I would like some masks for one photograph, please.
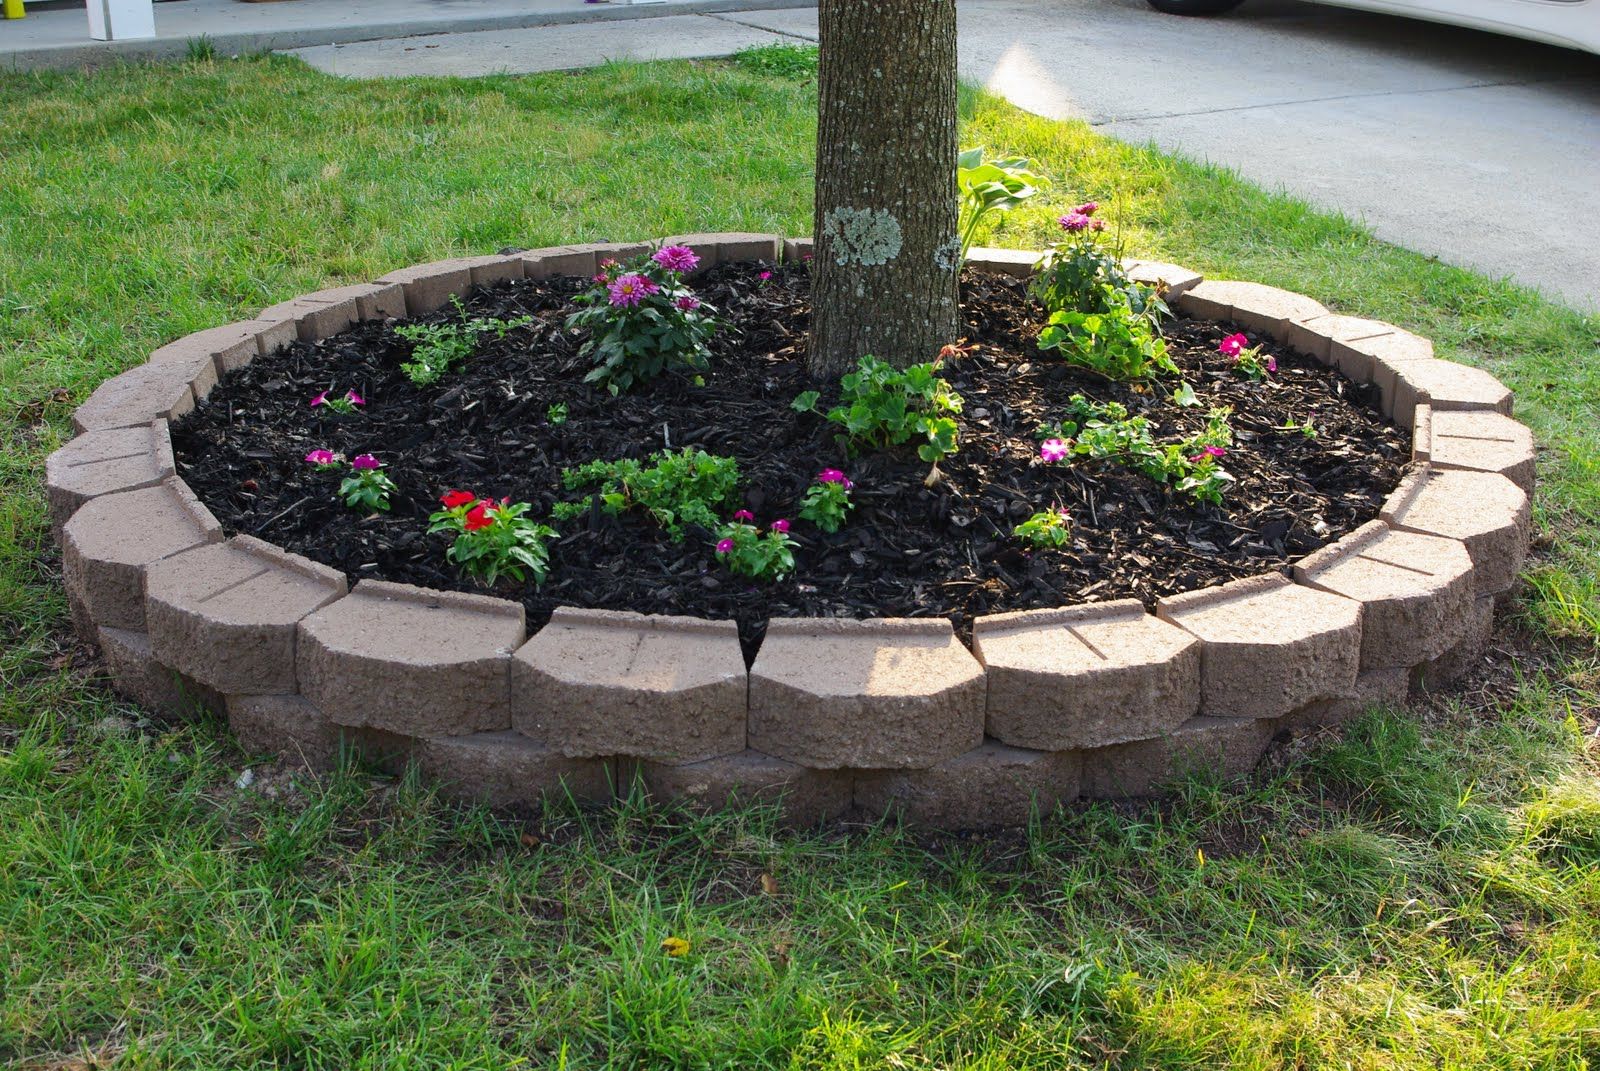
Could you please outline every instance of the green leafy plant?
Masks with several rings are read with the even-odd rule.
[[[818,72],[819,50],[816,46],[781,44],[771,44],[746,48],[734,54],[733,61],[740,67],[751,72],[771,77],[801,81],[814,79]]]
[[[549,557],[547,542],[559,535],[555,529],[525,517],[532,506],[524,502],[512,503],[507,499],[479,499],[472,492],[453,490],[440,497],[443,508],[431,515],[429,532],[455,532],[456,536],[447,554],[448,559],[487,586],[494,586],[502,576],[521,583],[530,572],[536,585],[542,585],[548,575]]]
[[[649,458],[650,465],[626,458],[608,462],[594,461],[563,471],[563,483],[570,492],[594,487],[586,501],[557,503],[552,512],[559,521],[580,516],[597,500],[601,509],[613,516],[633,507],[645,510],[677,542],[683,541],[686,526],[695,525],[709,530],[717,527],[719,513],[735,500],[740,476],[736,460],[687,447],[680,452],[658,452]]]
[[[920,458],[933,464],[958,450],[958,428],[951,414],[962,412],[962,397],[951,389],[949,383],[937,375],[938,361],[913,365],[901,371],[868,354],[860,359],[857,371],[841,377],[841,404],[828,412],[827,419],[844,427],[851,450],[864,445],[880,449],[902,444],[916,435],[926,440],[917,447]]]
[[[735,574],[769,582],[780,580],[792,574],[795,567],[793,550],[797,544],[789,534],[789,521],[775,520],[764,533],[753,522],[754,518],[744,511],[739,511],[734,520],[718,528],[715,552],[719,560]]]
[[[1260,381],[1270,373],[1276,373],[1278,365],[1275,357],[1263,353],[1261,345],[1249,346],[1247,337],[1240,332],[1225,337],[1218,343],[1218,351],[1225,356],[1232,358],[1236,370],[1252,380]]]
[[[564,425],[568,418],[568,406],[564,403],[553,403],[547,409],[546,415],[549,423],[554,426]]]
[[[349,460],[350,472],[342,481],[338,491],[347,506],[372,511],[388,511],[391,507],[389,499],[398,489],[392,480],[386,475],[377,459],[372,454],[361,454]]]
[[[1031,171],[1032,161],[1024,157],[985,158],[985,149],[980,146],[960,152],[957,159],[957,181],[960,200],[958,231],[961,237],[960,256],[965,261],[981,220],[989,214],[1009,212],[1048,187],[1050,181]]]
[[[1229,407],[1210,409],[1205,426],[1200,432],[1177,443],[1157,444],[1147,418],[1130,416],[1126,407],[1117,402],[1094,403],[1080,394],[1069,399],[1070,420],[1040,426],[1035,434],[1041,440],[1040,457],[1046,463],[1069,463],[1074,456],[1124,465],[1197,501],[1220,505],[1224,492],[1235,479],[1219,463],[1232,443]]]
[[[1055,350],[1068,362],[1117,381],[1129,381],[1147,378],[1156,372],[1176,373],[1178,369],[1168,353],[1164,339],[1153,331],[1146,320],[1134,313],[1120,296],[1109,299],[1107,310],[1101,312],[1059,311],[1052,313],[1038,340],[1040,350]]]
[[[709,365],[707,344],[717,326],[714,308],[700,300],[686,285],[683,277],[699,265],[699,256],[686,246],[668,246],[626,265],[613,261],[605,262],[592,287],[573,300],[585,307],[568,317],[567,328],[589,332],[579,354],[597,361],[585,381],[602,383],[614,396],[662,373],[670,367],[682,366],[700,373]]]
[[[802,498],[799,516],[815,525],[825,533],[834,533],[841,527],[854,507],[850,499],[854,484],[842,471],[835,469],[826,469],[819,473]]]
[[[1055,549],[1069,545],[1071,541],[1071,524],[1069,512],[1064,509],[1037,512],[1012,530],[1015,536],[1031,546],[1041,549]]]
[[[413,344],[411,359],[401,364],[401,371],[413,385],[423,387],[433,385],[475,352],[481,336],[492,334],[502,339],[510,331],[533,323],[533,317],[525,316],[510,320],[487,318],[466,318],[465,309],[459,298],[452,298],[455,310],[463,319],[458,322],[404,325],[395,328],[396,335]]]

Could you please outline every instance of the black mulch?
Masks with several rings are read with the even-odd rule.
[[[1183,410],[1153,391],[1105,382],[1040,354],[1034,342],[1042,316],[1018,280],[970,275],[962,281],[965,337],[980,348],[943,373],[965,398],[960,453],[941,466],[946,479],[929,490],[913,447],[850,458],[823,417],[791,410],[794,396],[815,385],[830,403],[838,387],[809,383],[803,361],[810,310],[805,266],[776,268],[764,282],[752,266],[713,269],[696,284],[731,325],[717,339],[704,387],[674,374],[617,399],[582,383],[587,368],[562,324],[581,280],[524,281],[480,290],[465,303],[472,315],[536,317],[533,325],[484,344],[463,370],[429,389],[413,388],[397,370],[411,350],[386,323],[369,322],[318,344],[297,344],[230,376],[173,432],[179,472],[229,531],[252,534],[344,571],[351,579],[378,578],[446,589],[479,590],[444,560],[448,537],[425,532],[438,495],[453,488],[532,502],[542,518],[562,491],[563,466],[692,445],[738,458],[748,506],[762,522],[795,515],[798,499],[820,468],[841,467],[856,481],[852,521],[831,537],[797,521],[797,574],[769,586],[732,576],[716,563],[709,532],[674,544],[644,516],[590,517],[564,524],[545,586],[504,584],[493,593],[523,601],[535,626],[561,604],[737,619],[748,648],[772,616],[949,616],[965,636],[975,615],[1131,597],[1144,601],[1277,568],[1374,518],[1408,458],[1408,438],[1376,413],[1372,389],[1278,348],[1279,373],[1260,385],[1237,375],[1214,347],[1235,325],[1177,319],[1166,328],[1174,357],[1204,405]],[[1069,467],[1039,465],[1034,431],[1039,422],[1062,418],[1067,397],[1077,392],[1148,415],[1161,442],[1198,431],[1208,406],[1232,405],[1236,444],[1223,463],[1237,478],[1223,508],[1196,506],[1125,468],[1079,461]],[[301,459],[315,447],[377,454],[401,489],[389,514],[370,517],[344,507],[333,495],[339,476],[315,471]],[[1059,503],[1072,511],[1075,539],[1070,550],[1030,552],[1009,534],[1018,521]],[[313,394],[355,388],[370,404],[356,416],[341,417],[307,406]],[[553,427],[545,413],[557,401],[569,409],[566,423]],[[1316,437],[1290,430],[1310,418]]]

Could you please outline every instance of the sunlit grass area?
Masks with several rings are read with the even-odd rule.
[[[1096,198],[1131,251],[1303,291],[1340,310],[1390,320],[1434,338],[1442,355],[1487,367],[1511,385],[1542,446],[1538,557],[1491,666],[1470,691],[1411,711],[1380,711],[1310,747],[1276,757],[1246,786],[1185,782],[1163,803],[1071,808],[1009,837],[927,837],[886,827],[784,832],[760,809],[690,818],[629,798],[604,811],[503,815],[442,805],[424,785],[348,768],[322,779],[266,771],[248,791],[235,784],[251,761],[220,725],[156,726],[102,688],[68,635],[41,490],[42,458],[66,437],[72,405],[158,344],[304,291],[455,253],[702,230],[809,231],[814,95],[803,56],[769,54],[739,63],[618,66],[576,75],[344,83],[283,59],[205,61],[77,75],[0,75],[0,664],[0,1061],[35,1067],[262,1068],[1172,1068],[1588,1068],[1600,1062],[1600,785],[1595,768],[1600,529],[1595,399],[1600,398],[1600,324],[1527,291],[1376,242],[1362,228],[1208,167],[1101,138],[1084,125],[1037,120],[977,92],[964,97],[964,142],[1034,157],[1055,187],[981,240],[1023,247],[1048,241],[1062,204]],[[660,951],[669,935],[691,943],[681,958]]]

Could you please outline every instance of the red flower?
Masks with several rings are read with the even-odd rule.
[[[466,514],[464,520],[464,529],[469,532],[480,530],[492,525],[493,521],[489,514],[490,503],[480,503]]]
[[[441,503],[448,509],[453,509],[470,504],[476,500],[476,496],[472,493],[460,490],[451,490],[440,497]]]

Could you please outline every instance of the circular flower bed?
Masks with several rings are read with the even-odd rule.
[[[1229,774],[1250,768],[1270,740],[1449,679],[1475,655],[1526,548],[1532,448],[1503,387],[1481,372],[1435,359],[1426,341],[1384,324],[1333,315],[1309,299],[1253,284],[1211,283],[1169,265],[1123,265],[1130,308],[1112,325],[1052,299],[1064,257],[1030,288],[1027,258],[978,250],[963,286],[964,338],[905,373],[868,361],[839,381],[812,383],[805,376],[806,242],[723,234],[635,246],[570,247],[420,266],[367,285],[320,292],[173,344],[99,390],[77,414],[82,435],[51,459],[49,480],[76,623],[103,648],[119,687],[153,705],[223,709],[247,744],[326,762],[342,742],[421,765],[444,783],[497,803],[531,800],[554,787],[598,797],[637,775],[656,793],[712,805],[734,795],[773,795],[796,820],[894,808],[933,825],[1006,825],[1061,799],[1146,793],[1191,764]],[[1160,316],[1139,284],[1161,285],[1175,313],[1157,337],[1136,329]],[[656,309],[649,339],[623,320]]]

